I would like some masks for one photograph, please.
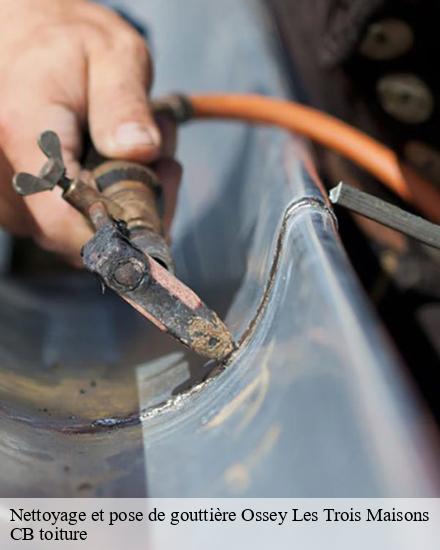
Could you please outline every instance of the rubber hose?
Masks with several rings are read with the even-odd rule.
[[[362,167],[405,201],[409,202],[435,223],[440,223],[440,190],[400,161],[397,155],[391,149],[357,129],[328,114],[298,103],[271,97],[248,94],[209,94],[209,95],[189,95],[193,118],[202,119],[227,119],[244,121],[250,123],[276,126],[303,135],[324,146],[337,152]]]

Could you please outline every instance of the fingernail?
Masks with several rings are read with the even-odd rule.
[[[150,127],[134,122],[129,122],[123,124],[118,127],[113,137],[113,144],[116,148],[123,149],[129,149],[141,146],[158,146],[160,143],[160,135],[158,131],[154,126]]]

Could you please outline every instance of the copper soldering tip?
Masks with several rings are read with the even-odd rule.
[[[204,310],[203,315],[197,316],[191,319],[188,326],[188,334],[189,338],[186,345],[199,354],[210,359],[218,361],[224,361],[236,348],[235,344],[229,331],[226,326],[219,318],[215,312],[202,305]]]
[[[195,352],[209,359],[224,361],[234,351],[235,347],[231,334],[215,312],[206,305],[197,294],[150,256],[144,253],[135,246],[117,224],[109,223],[99,228],[92,239],[83,248],[83,261],[89,270],[99,275],[104,283],[116,292],[133,307],[162,331],[167,333]]]

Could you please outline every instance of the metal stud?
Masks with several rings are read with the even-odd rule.
[[[416,75],[407,73],[397,73],[382,77],[377,84],[377,91],[380,103],[385,112],[401,122],[412,124],[417,124],[425,122],[431,117],[434,109],[434,98],[432,93],[427,84]]]
[[[389,60],[394,59],[406,53],[412,48],[414,41],[414,34],[412,29],[409,24],[402,20],[393,18],[388,18],[370,24],[367,29],[359,48],[360,53],[369,59],[378,60]]]

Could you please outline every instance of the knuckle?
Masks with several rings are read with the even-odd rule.
[[[100,25],[93,21],[83,20],[79,25],[79,30],[82,38],[82,42],[87,45],[89,50],[94,49],[107,49],[112,47],[112,38],[108,31]]]
[[[38,35],[38,44],[28,42],[28,51],[35,51],[39,49],[44,52],[53,51],[53,47],[60,48],[70,49],[76,46],[77,39],[79,36],[79,31],[78,23],[75,22],[75,25],[63,22],[58,22],[53,25],[41,25],[37,27],[35,31]]]
[[[146,64],[149,64],[150,57],[149,52],[147,45],[141,36],[134,31],[129,31],[118,34],[116,39],[117,41],[116,45],[119,50],[124,53],[133,57],[138,62]]]

